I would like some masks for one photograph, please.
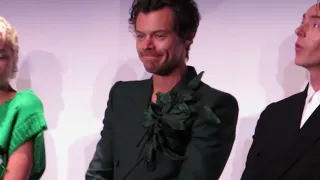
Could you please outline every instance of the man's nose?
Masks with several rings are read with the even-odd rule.
[[[143,49],[147,50],[154,49],[155,45],[154,47],[154,43],[152,39],[153,38],[148,37],[146,38],[145,38],[144,42]]]
[[[295,32],[297,36],[305,37],[306,26],[304,25],[300,25],[295,31]]]

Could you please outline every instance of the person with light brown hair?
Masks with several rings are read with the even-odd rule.
[[[253,142],[247,156],[246,165],[245,169],[240,180],[320,180],[320,82],[320,6],[319,2],[310,7],[301,17],[301,24],[296,28],[295,32],[297,37],[295,45],[295,64],[307,70],[310,74],[309,82],[303,91],[281,100],[268,105],[261,114],[256,126],[253,136]]]
[[[41,177],[45,169],[45,148],[43,131],[47,129],[47,127],[43,112],[43,105],[40,99],[30,90],[18,91],[14,90],[10,84],[10,79],[15,78],[17,67],[19,48],[17,32],[5,18],[0,17],[0,179],[5,180],[39,180]]]

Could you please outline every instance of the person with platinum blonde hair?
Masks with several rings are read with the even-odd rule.
[[[4,17],[0,17],[0,179],[5,180],[39,180],[44,172],[46,163],[45,158],[45,150],[44,137],[43,133],[47,128],[46,122],[44,116],[43,109],[43,105],[40,99],[30,89],[22,91],[18,91],[13,89],[9,82],[16,75],[19,49],[17,32]]]

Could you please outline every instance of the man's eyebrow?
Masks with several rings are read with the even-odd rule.
[[[320,15],[311,15],[310,18],[313,19],[320,20]],[[303,14],[302,19],[303,17],[303,21],[306,17],[306,14]]]
[[[151,32],[149,33],[157,33],[164,32],[165,33],[169,32],[169,30],[163,29],[159,29]],[[144,34],[144,33],[138,30],[135,30],[135,32],[140,34]]]
[[[135,34],[136,33],[144,34],[140,31],[138,30],[135,30]]]
[[[311,15],[310,17],[313,19],[319,19],[320,21],[320,16],[318,15]]]

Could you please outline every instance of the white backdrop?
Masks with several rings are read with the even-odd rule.
[[[83,179],[88,164],[92,157],[102,126],[102,120],[110,88],[116,80],[134,80],[149,77],[137,57],[134,38],[128,30],[127,19],[131,0],[79,0],[75,1],[49,0],[45,1],[39,0],[28,1],[22,0],[2,0],[0,4],[0,15],[6,17],[17,29],[20,35],[21,49],[19,71],[17,79],[11,83],[19,89],[32,88],[43,101],[49,129],[46,133],[47,161],[47,168],[43,180],[79,180]],[[231,93],[237,98],[240,108],[239,121],[237,129],[237,138],[230,157],[222,176],[220,180],[235,180],[239,179],[243,170],[247,153],[252,141],[251,137],[259,115],[266,105],[300,91],[306,84],[307,74],[304,69],[297,67],[293,64],[295,35],[294,30],[300,24],[302,14],[317,1],[313,0],[198,0],[202,18],[196,38],[191,48],[189,64],[195,66],[198,71],[205,71],[203,80],[211,86]]]

